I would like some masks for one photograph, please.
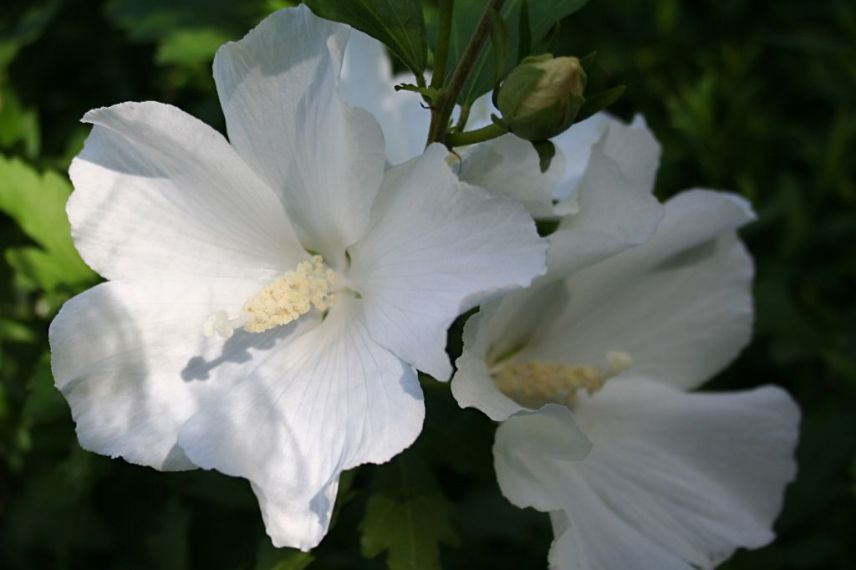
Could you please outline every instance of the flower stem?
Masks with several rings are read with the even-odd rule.
[[[434,59],[434,66],[431,83],[431,87],[438,89],[442,87],[445,80],[446,69],[448,57],[449,43],[454,5],[454,0],[439,0],[438,5],[438,31],[437,48]]]
[[[498,11],[502,4],[503,0],[489,0],[472,37],[455,69],[447,86],[441,93],[435,102],[427,143],[444,142],[450,118],[459,94],[482,49],[490,34],[491,22],[494,11]]]
[[[472,131],[455,133],[449,134],[446,138],[447,144],[452,147],[458,147],[470,145],[496,138],[509,132],[498,125],[492,124]]]

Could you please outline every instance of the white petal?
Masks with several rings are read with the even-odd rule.
[[[662,150],[654,135],[648,127],[643,116],[637,114],[629,125],[616,121],[610,123],[607,131],[605,151],[607,155],[613,158],[621,167],[623,172],[627,177],[638,181],[647,187],[653,189],[656,179],[656,175],[659,167]]]
[[[525,346],[540,328],[567,305],[568,298],[563,282],[553,282],[537,287],[511,292],[498,300],[482,306],[479,312],[468,319],[464,328],[462,353],[456,362],[456,370],[451,387],[453,396],[461,407],[473,407],[488,415],[491,419],[501,421],[515,413],[527,410],[500,391],[489,374],[489,365]]]
[[[558,540],[551,555],[554,567],[593,570],[713,568],[732,554],[737,547],[758,548],[773,539],[772,525],[781,508],[784,488],[795,476],[794,450],[798,433],[799,411],[788,395],[778,388],[766,387],[746,392],[718,394],[688,394],[662,384],[635,378],[613,381],[591,398],[582,398],[574,414],[576,422],[592,442],[592,452],[584,460],[567,464],[566,477],[559,482],[552,471],[521,469],[507,459],[508,451],[497,444],[497,469],[504,472],[499,480],[504,492],[508,488],[515,492],[508,497],[520,506],[563,510],[570,526]],[[538,490],[519,491],[533,486]],[[554,501],[547,504],[548,493]]]
[[[321,325],[280,338],[264,358],[256,359],[244,369],[243,380],[216,402],[201,409],[185,426],[180,435],[180,446],[196,465],[249,479],[258,496],[268,531],[275,545],[310,549],[319,543],[328,526],[340,471],[368,462],[385,462],[412,443],[421,429],[424,413],[422,394],[414,370],[371,340],[366,330],[359,301],[343,299],[333,307]]]
[[[75,188],[67,207],[75,243],[84,260],[100,274],[110,279],[149,278],[160,276],[268,277],[297,262],[305,256],[291,228],[285,212],[274,193],[247,166],[218,132],[175,107],[153,102],[127,103],[91,111],[82,119],[95,125],[80,155],[73,162],[69,172]]]
[[[349,28],[318,18],[302,5],[297,8],[281,10],[271,15],[239,42],[229,42],[219,49],[214,62],[214,75],[231,142],[248,163],[279,193],[305,247],[338,264],[345,248],[359,237],[367,225],[372,202],[379,188],[385,162],[383,137],[379,126],[366,111],[347,107],[337,90],[343,51]]]
[[[258,289],[259,284],[253,281],[212,279],[205,282],[173,281],[108,282],[99,285],[66,302],[49,328],[53,374],[57,386],[69,402],[81,445],[88,450],[165,470],[191,468],[192,464],[176,446],[179,429],[206,399],[240,376],[245,362],[252,360],[251,350],[263,335],[236,335],[227,341],[204,338],[203,327],[206,318],[218,309],[236,314],[246,297]]]
[[[561,201],[573,202],[590,160],[593,148],[602,137],[606,137],[604,153],[618,163],[626,177],[638,181],[646,187],[653,189],[661,153],[660,147],[641,115],[637,115],[629,126],[606,113],[599,113],[575,125],[552,140],[558,151],[566,157],[561,182],[556,189],[556,197]]]
[[[382,44],[364,33],[352,29],[347,46],[341,75],[343,95],[349,104],[369,111],[380,123],[385,138],[387,161],[394,166],[418,156],[424,150],[430,122],[430,112],[425,108],[421,95],[407,91],[395,91],[394,86],[401,84],[416,84],[413,74],[400,74],[393,77],[390,60]]]
[[[488,365],[488,342],[487,327],[483,323],[491,317],[485,314],[486,307],[482,307],[479,313],[469,318],[465,325],[463,335],[464,350],[456,362],[456,369],[451,385],[452,394],[459,405],[463,408],[474,407],[495,420],[502,420],[525,409],[498,389],[490,375]]]
[[[565,217],[556,232],[550,235],[550,247],[548,260],[549,278],[564,277],[586,266],[646,241],[652,236],[662,216],[662,207],[652,194],[653,180],[644,166],[656,169],[657,163],[641,165],[635,153],[650,160],[652,144],[656,147],[656,142],[647,130],[640,135],[635,131],[619,124],[610,126],[592,150],[588,165],[579,187],[577,200],[578,212]]]
[[[523,507],[531,507],[547,512],[562,508],[561,497],[556,497],[556,491],[566,486],[569,472],[578,460],[583,460],[592,450],[592,445],[588,438],[577,426],[570,410],[564,406],[549,404],[537,411],[527,411],[516,414],[501,423],[497,430],[493,450],[497,479],[503,493],[513,504]]]
[[[564,167],[562,154],[557,152],[546,174],[540,171],[540,159],[530,143],[513,135],[506,135],[474,146],[465,157],[459,168],[459,176],[465,182],[482,187],[495,195],[513,198],[523,203],[534,217],[555,217],[552,201],[554,188]]]
[[[586,517],[587,526],[567,530],[571,523],[564,511],[551,514],[556,538],[551,546],[548,557],[550,570],[622,570],[628,568],[640,570],[695,570],[699,567],[690,566],[666,547],[646,539],[614,512],[597,504],[597,496],[585,495],[576,503],[580,515]],[[604,534],[604,529],[610,529],[610,535]],[[618,549],[614,546],[614,542],[620,542]]]
[[[684,192],[668,202],[664,219],[652,241],[580,272],[566,282],[571,301],[556,317],[545,324],[525,351],[530,358],[601,365],[607,351],[624,351],[633,358],[632,372],[685,388],[698,386],[728,364],[749,341],[752,323],[751,283],[753,271],[752,260],[733,234],[734,229],[752,219],[753,215],[748,204],[737,196],[706,191]]]
[[[365,299],[368,327],[375,340],[409,363],[441,380],[449,379],[451,369],[445,350],[447,328],[459,314],[499,293],[527,285],[544,269],[545,242],[537,236],[534,224],[522,206],[510,200],[491,197],[486,191],[460,182],[445,164],[446,148],[433,144],[421,157],[388,171],[381,194],[372,213],[372,226],[368,233],[351,251],[353,261],[350,276]]]
[[[340,76],[342,93],[349,104],[374,112],[375,108],[381,108],[380,100],[386,98],[395,93],[393,81],[392,64],[381,42],[356,29],[352,29],[346,45]]]
[[[565,157],[564,167],[557,191],[557,198],[563,201],[575,199],[577,187],[582,179],[590,159],[592,148],[602,137],[611,124],[620,123],[606,113],[601,112],[579,123],[575,124],[569,129],[550,140]]]

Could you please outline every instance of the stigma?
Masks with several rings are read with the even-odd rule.
[[[336,273],[325,265],[322,257],[317,255],[308,260],[299,263],[295,269],[279,276],[251,297],[245,302],[239,315],[231,318],[223,311],[217,311],[206,320],[203,326],[203,333],[209,337],[216,334],[224,338],[230,338],[238,327],[250,333],[261,333],[292,322],[314,309],[326,312],[335,301]]]
[[[607,380],[617,375],[631,366],[633,362],[629,354],[619,351],[609,351],[606,356],[606,367],[602,368],[589,365],[578,365],[532,361],[510,361],[501,363],[491,368],[490,375],[499,389],[522,406],[533,409],[538,408],[548,403],[556,403],[571,407],[576,405],[579,393],[592,395],[601,389]]]

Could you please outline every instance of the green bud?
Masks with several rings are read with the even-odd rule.
[[[512,133],[526,140],[535,141],[546,140],[559,134],[571,126],[585,100],[583,95],[587,79],[578,57],[554,57],[549,54],[525,58],[503,81],[497,97],[497,106],[502,114],[502,122]]]

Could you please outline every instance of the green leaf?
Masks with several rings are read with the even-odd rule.
[[[214,54],[219,47],[231,39],[229,34],[221,30],[211,29],[179,30],[163,39],[158,47],[155,59],[157,63],[165,65],[175,65],[189,67],[210,63]]]
[[[157,44],[155,62],[164,65],[174,65],[188,70],[209,73],[209,66],[217,49],[226,41],[240,38],[253,26],[271,12],[287,3],[262,0],[248,0],[240,2],[229,0],[112,0],[107,5],[105,15],[119,27],[126,31],[132,40],[140,42],[153,42]]]
[[[626,87],[621,85],[596,94],[587,98],[577,115],[575,119],[576,124],[588,118],[611,105],[619,99],[625,91]]]
[[[234,37],[239,37],[246,33],[249,27],[255,24],[271,11],[264,0],[250,0],[243,2],[236,2],[229,0],[112,0],[107,4],[106,11],[107,17],[127,31],[134,41],[161,41],[179,32],[191,30],[217,30]]]
[[[276,548],[272,546],[269,539],[266,536],[261,542],[258,550],[255,570],[305,570],[315,558],[312,554],[289,548]]]
[[[584,6],[588,0],[541,0],[529,2],[524,9],[524,0],[506,0],[502,6],[501,11],[508,34],[507,57],[515,59],[507,62],[505,68],[510,69],[530,53],[521,45],[520,30],[521,10],[529,10],[523,18],[528,17],[530,25],[530,36],[523,41],[535,45],[547,35],[561,19],[572,14]],[[487,0],[458,0],[455,4],[455,10],[450,45],[449,61],[452,67],[459,61],[473,33]],[[495,62],[496,57],[494,48],[487,44],[476,61],[470,76],[460,94],[458,102],[462,104],[472,103],[480,96],[493,88],[497,71]]]
[[[7,88],[0,88],[0,149],[7,151],[12,150],[19,146],[24,156],[28,158],[34,158],[38,155],[40,146],[40,133],[38,115],[34,110],[23,107],[18,98],[12,90]]]
[[[164,570],[182,570],[188,567],[190,559],[189,533],[191,518],[190,511],[181,504],[177,499],[173,498],[167,505],[161,514],[157,529],[147,537],[145,543],[156,568]]]
[[[51,291],[63,286],[76,287],[93,281],[98,277],[81,260],[71,240],[70,228],[65,211],[65,205],[71,190],[71,185],[66,179],[53,172],[47,172],[41,175],[22,161],[0,156],[0,210],[10,216],[36,245],[10,248],[5,251],[5,258],[31,286]]]
[[[554,157],[556,152],[555,145],[548,140],[533,142],[532,144],[539,157],[539,164],[541,172],[544,173],[549,169],[551,162]]]
[[[522,61],[527,55],[531,53],[532,47],[532,33],[529,15],[529,4],[528,0],[522,0],[518,25],[518,48],[517,61]]]
[[[50,357],[46,352],[40,359],[27,383],[27,396],[21,411],[22,423],[28,427],[58,420],[67,421],[69,414],[69,407],[59,391],[55,386],[50,366]]]
[[[533,43],[529,53],[534,55],[548,53],[553,54],[557,52],[562,35],[562,30],[561,21],[557,21],[550,29],[549,32],[536,43]]]
[[[418,0],[306,0],[306,3],[318,16],[350,25],[381,41],[418,77],[422,75],[427,61],[427,47],[425,23],[423,15],[422,2]]]
[[[37,341],[36,333],[29,327],[15,320],[0,317],[0,341],[7,341],[25,343],[31,343]]]
[[[20,48],[38,39],[53,18],[60,4],[60,0],[47,0],[30,7],[23,13],[19,20],[13,23],[8,22],[5,17],[0,17],[0,71],[4,70],[12,61]]]
[[[430,86],[421,87],[413,84],[401,84],[393,86],[396,91],[407,91],[421,94],[423,97],[429,101],[436,101],[440,91],[437,89]]]
[[[491,21],[490,40],[490,44],[495,55],[494,65],[495,73],[494,85],[499,85],[502,79],[508,71],[507,67],[509,59],[508,54],[508,33],[503,19],[498,11],[494,10],[494,15]]]
[[[400,455],[391,462],[375,469],[372,484],[372,493],[368,501],[365,516],[360,526],[361,538],[361,549],[364,556],[372,558],[384,551],[388,552],[387,564],[391,570],[440,570],[440,543],[457,547],[459,540],[451,522],[452,505],[439,488],[429,466],[423,460],[416,450],[412,449]]]

